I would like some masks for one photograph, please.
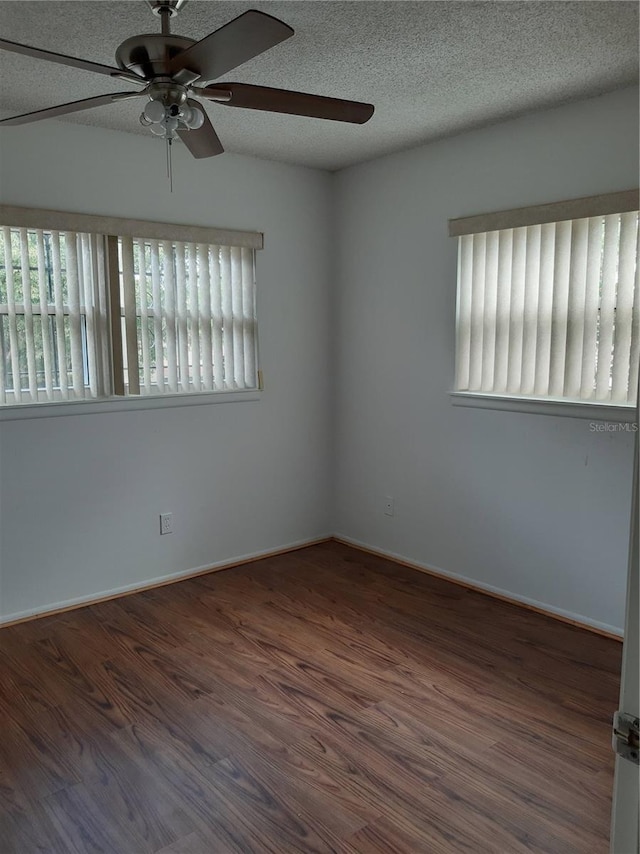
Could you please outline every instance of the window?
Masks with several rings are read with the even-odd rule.
[[[456,388],[458,392],[627,406],[635,406],[640,352],[640,295],[638,285],[638,191],[452,221],[449,230],[458,236],[458,295],[456,325]]]
[[[248,248],[130,238],[119,238],[118,244],[121,309],[125,383],[129,393],[146,394],[256,388],[255,320],[253,251]]]
[[[3,219],[15,224],[3,226],[0,241],[0,405],[102,399],[117,395],[158,395],[257,389],[258,384],[254,260],[262,235],[47,212],[2,208]],[[76,230],[80,222],[87,230]]]

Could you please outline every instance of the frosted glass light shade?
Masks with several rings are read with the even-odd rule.
[[[159,100],[151,100],[144,106],[143,114],[146,120],[153,124],[161,123],[165,117],[165,107]]]
[[[186,107],[183,112],[182,118],[187,127],[193,130],[201,128],[204,123],[204,113],[198,107]]]

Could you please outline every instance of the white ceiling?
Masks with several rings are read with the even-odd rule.
[[[191,0],[171,24],[176,33],[199,39],[249,8],[264,10],[294,27],[295,36],[225,76],[228,81],[254,83],[370,102],[377,108],[369,123],[359,126],[210,105],[207,109],[226,150],[333,170],[386,153],[546,107],[602,93],[638,82],[638,6],[636,2],[569,0],[565,2],[492,2],[423,0],[419,2],[322,2],[274,2]],[[117,45],[132,34],[159,31],[159,22],[142,0],[92,0],[3,0],[0,4],[0,33],[4,38],[112,65]],[[0,51],[0,108],[3,116],[129,88],[125,82]],[[78,114],[65,120],[148,135],[138,123],[141,101],[127,101]],[[12,128],[2,128],[0,134],[13,133]]]

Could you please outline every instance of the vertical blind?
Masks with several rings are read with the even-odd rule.
[[[47,231],[36,229],[3,227],[0,243],[0,403],[27,403],[94,398],[103,393],[106,373],[104,328],[106,323],[106,303],[98,271],[102,264],[102,244],[95,236],[86,233]]]
[[[638,285],[638,211],[463,235],[458,240],[458,293],[456,331],[456,389],[461,391],[630,404],[635,403],[640,355],[640,297]]]
[[[252,248],[122,237],[119,241],[120,285],[123,331],[122,339],[128,394],[148,394],[257,388],[254,252]]]

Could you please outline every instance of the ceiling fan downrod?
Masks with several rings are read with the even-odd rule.
[[[176,15],[185,5],[188,0],[146,0],[146,1],[152,12],[161,18],[161,31],[162,35],[170,35],[170,18]]]

